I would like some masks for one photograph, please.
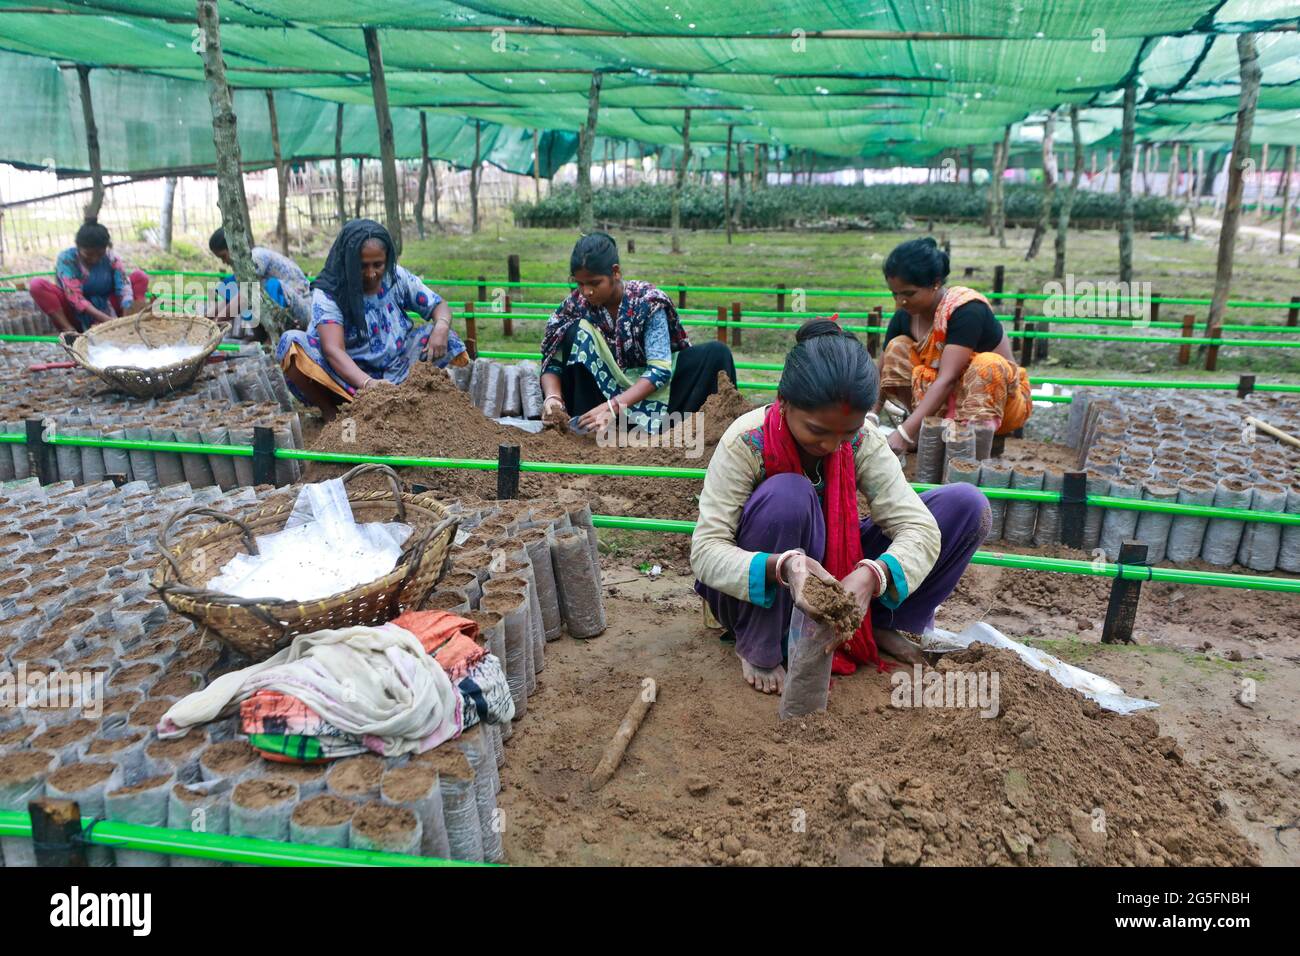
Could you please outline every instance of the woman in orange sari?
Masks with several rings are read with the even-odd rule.
[[[888,327],[880,363],[881,397],[892,399],[909,412],[905,421],[888,437],[890,448],[901,454],[915,448],[922,421],[931,415],[979,424],[992,424],[996,435],[1003,436],[1023,426],[1033,409],[1027,372],[1017,364],[1006,335],[985,296],[967,287],[945,285],[949,272],[949,257],[930,237],[902,243],[891,252],[884,265],[884,275],[898,307]]]

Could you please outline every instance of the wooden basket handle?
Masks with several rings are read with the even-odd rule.
[[[406,510],[402,495],[400,482],[396,473],[391,467],[377,463],[365,463],[355,466],[340,478],[345,486],[354,478],[371,473],[377,473],[388,479],[393,492],[398,521],[405,522],[406,518]]]
[[[259,551],[252,531],[243,521],[229,514],[203,506],[198,506],[178,511],[171,516],[155,541],[158,548],[175,572],[178,583],[182,580],[182,571],[180,563],[172,553],[170,537],[174,526],[186,518],[199,515],[213,518],[219,522],[234,524],[240,528],[245,546],[251,555],[258,555]]]

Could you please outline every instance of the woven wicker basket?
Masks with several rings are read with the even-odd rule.
[[[60,344],[73,361],[102,379],[112,387],[138,398],[153,398],[190,385],[200,373],[207,359],[221,342],[223,331],[216,323],[199,316],[159,312],[154,304],[147,310],[93,326],[84,333],[64,332],[59,335]],[[201,351],[184,361],[163,367],[146,369],[123,366],[99,368],[88,359],[93,345],[112,345],[122,347],[138,345],[154,348],[170,345],[196,345]]]
[[[409,609],[419,609],[449,565],[449,553],[458,522],[432,495],[403,493],[394,470],[379,464],[361,464],[342,476],[345,484],[360,475],[377,471],[389,479],[392,491],[348,492],[353,514],[358,522],[397,521],[412,525],[414,529],[393,572],[341,594],[306,602],[245,599],[206,589],[206,585],[237,552],[258,553],[254,536],[281,531],[293,509],[293,501],[285,501],[239,518],[203,507],[182,510],[170,518],[156,542],[165,560],[154,573],[153,585],[167,605],[230,647],[257,662],[271,656],[300,633],[387,622]],[[219,520],[217,527],[189,534],[173,544],[170,539],[173,528],[183,520],[196,514]]]

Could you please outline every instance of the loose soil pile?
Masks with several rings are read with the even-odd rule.
[[[635,593],[610,599],[612,630],[598,643],[561,642],[548,648],[547,683],[509,745],[511,774],[499,801],[515,824],[506,834],[508,858],[514,863],[792,865],[877,864],[1073,865],[1246,864],[1258,862],[1258,854],[1228,819],[1229,803],[1150,716],[1108,713],[1005,652],[981,646],[947,657],[937,672],[997,675],[997,716],[980,717],[980,707],[914,707],[911,693],[891,701],[895,677],[871,672],[833,681],[828,711],[778,724],[775,699],[755,693],[742,682],[733,649],[701,630],[695,602],[672,591],[644,604]],[[658,699],[614,779],[598,794],[586,794],[584,783],[626,705],[627,691],[647,675],[657,679]],[[667,585],[645,582],[646,595]]]
[[[840,584],[828,582],[814,575],[810,575],[804,587],[803,598],[810,609],[814,611],[821,622],[832,627],[841,638],[847,638],[855,632],[862,621],[863,615],[852,597]]]
[[[405,455],[496,460],[500,444],[519,444],[524,461],[576,462],[705,468],[726,427],[752,407],[721,372],[718,391],[701,408],[703,438],[685,433],[654,448],[601,447],[594,438],[547,428],[537,435],[496,423],[485,416],[442,370],[418,363],[401,387],[365,390],[308,444],[315,450],[356,454]],[[543,497],[559,501],[593,501],[593,510],[607,506],[613,513],[670,518],[693,518],[700,481],[653,478],[590,477],[525,473],[520,479],[520,497]],[[452,496],[472,494],[494,498],[497,481],[493,471],[402,469],[403,482],[422,484]],[[347,467],[311,463],[305,480],[317,481],[343,473]],[[384,488],[382,480],[367,475],[366,487]],[[692,447],[702,449],[702,457],[692,457]]]

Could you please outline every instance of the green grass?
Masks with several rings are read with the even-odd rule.
[[[1080,666],[1094,658],[1111,654],[1171,655],[1187,666],[1207,674],[1226,673],[1234,676],[1262,681],[1268,678],[1268,673],[1254,662],[1236,662],[1183,649],[1149,644],[1104,644],[1084,641],[1075,637],[1061,639],[1039,638],[1029,638],[1024,643],[1045,651],[1065,662]]]

